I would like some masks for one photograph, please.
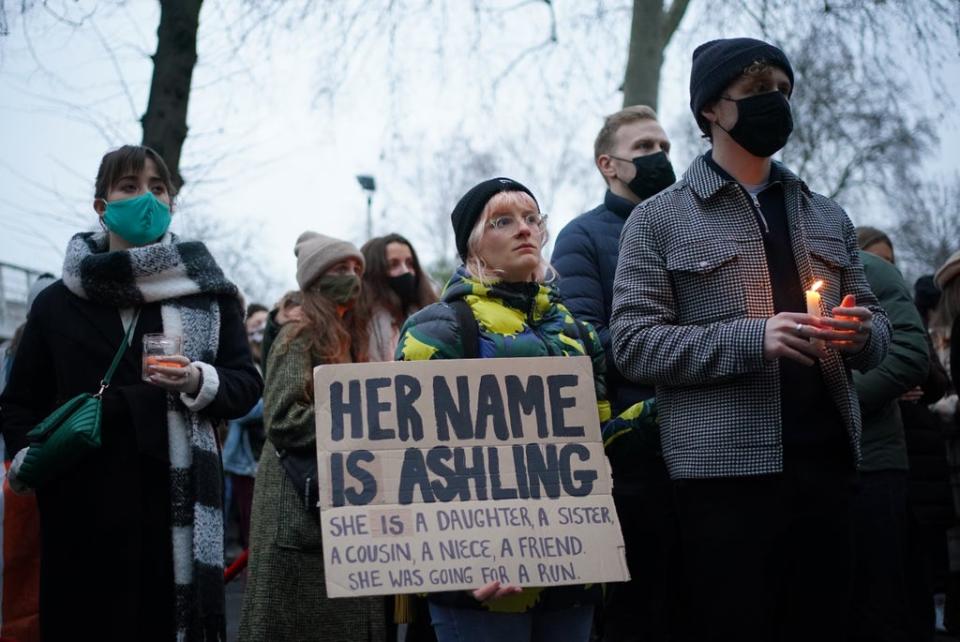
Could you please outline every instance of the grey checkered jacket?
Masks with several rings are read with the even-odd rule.
[[[611,328],[614,359],[624,375],[638,382],[655,384],[662,431],[663,451],[671,475],[674,479],[754,475],[781,472],[783,461],[779,368],[763,358],[765,320],[775,314],[771,284],[760,227],[749,197],[736,183],[721,177],[700,156],[674,186],[636,206],[623,230],[614,288]],[[845,422],[854,458],[859,463],[861,421],[858,401],[849,368],[865,371],[877,365],[887,353],[891,326],[866,281],[858,255],[854,226],[836,202],[810,191],[800,179],[778,164],[777,173],[783,188],[794,257],[804,289],[822,278],[822,312],[837,306],[846,293],[874,312],[873,332],[864,350],[853,356],[833,352],[819,361],[825,383]]]

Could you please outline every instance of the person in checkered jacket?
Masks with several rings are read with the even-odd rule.
[[[867,371],[886,356],[892,327],[865,280],[853,224],[837,203],[811,191],[801,179],[771,157],[786,144],[793,127],[790,104],[794,78],[790,62],[780,49],[756,39],[711,40],[694,50],[690,84],[691,110],[713,149],[695,159],[679,182],[636,206],[621,235],[611,323],[614,357],[621,372],[631,380],[655,384],[661,423],[663,452],[675,489],[684,561],[684,585],[694,640],[845,640],[851,564],[850,506],[859,458],[861,418],[850,370]],[[821,280],[820,300],[804,294]]]

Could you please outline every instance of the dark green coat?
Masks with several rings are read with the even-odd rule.
[[[264,420],[267,438],[257,472],[251,520],[249,572],[240,623],[240,640],[244,642],[294,640],[300,641],[367,642],[385,639],[384,599],[377,597],[347,598],[332,600],[326,596],[321,530],[318,520],[304,508],[303,502],[279,462],[276,450],[314,447],[316,442],[314,404],[305,397],[305,384],[318,360],[311,359],[307,336],[293,336],[297,323],[283,325],[269,354],[269,366],[264,395]]]
[[[893,330],[889,352],[879,366],[865,373],[854,372],[854,384],[859,397],[863,421],[861,471],[908,470],[908,464],[903,425],[898,400],[903,393],[923,383],[927,376],[929,365],[929,356],[925,330],[920,316],[913,302],[910,291],[896,267],[884,260],[866,252],[859,252],[866,278],[880,304],[885,310]]]

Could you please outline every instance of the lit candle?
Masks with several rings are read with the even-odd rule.
[[[805,292],[807,312],[810,316],[821,317],[820,307],[821,301],[821,297],[819,290],[823,285],[823,280],[819,280],[814,282],[810,289]]]
[[[821,317],[821,295],[819,290],[823,285],[823,280],[818,280],[812,284],[810,289],[805,292],[807,312],[810,315],[819,318]],[[823,346],[823,341],[819,339],[812,339],[814,345]]]

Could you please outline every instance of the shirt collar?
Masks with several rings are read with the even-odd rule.
[[[622,218],[626,219],[636,206],[636,204],[614,193],[608,189],[604,198],[604,206],[609,210]]]
[[[712,159],[712,150],[709,150],[702,155],[696,158],[684,174],[684,179],[701,199],[705,200],[710,198],[728,184],[738,184],[735,179]],[[773,160],[768,183],[780,182],[786,186],[792,183],[798,184],[803,191],[809,191],[805,183],[801,180],[781,163]]]

